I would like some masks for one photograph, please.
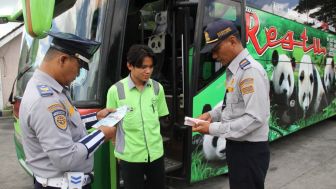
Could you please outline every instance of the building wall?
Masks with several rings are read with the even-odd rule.
[[[12,88],[13,83],[17,75],[18,71],[18,67],[20,51],[20,47],[22,35],[22,33],[20,33],[20,34],[16,36],[8,42],[2,46],[0,48],[0,76],[1,82],[0,92],[2,92],[2,95],[0,95],[0,97],[3,96],[0,100],[0,111],[7,107],[11,105],[8,101],[9,96]],[[2,103],[1,102],[2,99]]]

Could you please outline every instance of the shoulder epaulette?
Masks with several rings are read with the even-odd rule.
[[[239,64],[240,68],[244,70],[245,70],[251,67],[251,65],[250,61],[249,61],[246,59],[242,60]]]
[[[41,96],[44,97],[52,96],[53,95],[53,91],[52,90],[49,86],[45,85],[37,85],[37,88]]]

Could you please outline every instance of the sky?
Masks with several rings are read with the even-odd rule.
[[[7,14],[11,14],[12,12],[13,11],[14,11],[16,7],[18,2],[20,1],[16,0],[0,0],[0,14],[2,15]]]
[[[0,0],[0,16],[3,15],[11,15],[13,11],[15,11],[17,4],[19,0]],[[19,23],[9,23],[5,24],[0,24],[0,38],[1,38],[5,35],[11,31],[19,25]]]

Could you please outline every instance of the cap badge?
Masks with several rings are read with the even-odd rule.
[[[217,35],[219,38],[224,35],[225,35],[233,30],[230,29],[232,28],[227,28],[217,33]]]
[[[204,32],[206,43],[209,43],[211,39],[210,40],[209,33],[208,32]]]

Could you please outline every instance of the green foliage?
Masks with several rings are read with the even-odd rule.
[[[330,104],[329,106],[324,109],[324,111],[323,116],[327,118],[331,117],[335,115],[336,107],[336,99],[334,99]]]
[[[270,128],[269,137],[269,141],[273,141],[281,137],[281,134],[271,129]]]
[[[302,118],[298,120],[294,123],[286,128],[280,127],[278,123],[279,118],[275,116],[274,107],[271,107],[271,115],[269,121],[270,132],[269,133],[269,141],[273,141],[284,136],[288,135],[301,129],[307,127],[327,118],[334,116],[336,111],[336,99],[334,99],[329,106],[325,108],[322,112],[315,114],[307,118]],[[228,173],[228,168],[225,162],[223,160],[223,166],[219,167],[212,166],[209,162],[205,160],[202,150],[198,147],[192,152],[191,176],[191,182],[194,182],[204,180],[210,177],[216,176],[222,174]]]
[[[297,131],[301,129],[314,124],[318,122],[326,119],[335,115],[336,113],[336,99],[334,99],[322,112],[318,113],[316,113],[307,118],[301,118],[291,125],[286,128],[283,128],[278,125],[279,118],[275,116],[274,108],[274,104],[271,108],[271,116],[269,122],[270,131],[269,134],[269,141],[273,141],[277,139]]]
[[[310,15],[309,16],[317,19],[317,20],[325,22],[329,24],[334,27],[336,27],[336,23],[334,22],[334,18],[332,15],[336,14],[335,13],[335,1],[333,0],[313,1],[304,0],[300,0],[298,5],[296,6],[294,10],[298,11],[299,13],[303,13],[312,12],[308,14]],[[314,9],[316,9],[314,8],[319,8],[315,11],[308,11]],[[327,16],[328,15],[329,15],[331,16]]]
[[[287,129],[288,130],[288,134],[292,133],[300,129],[300,124],[296,124],[298,123],[290,125]]]
[[[272,73],[274,68],[273,64],[266,64],[264,67],[267,73],[269,78],[271,78]]]
[[[271,115],[269,121],[270,132],[269,133],[269,141],[273,141],[281,137],[282,135],[283,130],[280,128],[277,122],[279,118],[275,116],[275,114],[273,110],[273,107],[271,107]]]
[[[275,115],[275,111],[273,110],[274,106],[274,104],[271,108],[271,115],[269,121],[270,132],[269,135],[269,141],[273,141],[281,137],[289,134],[289,132],[285,129],[279,126],[279,122],[278,124],[279,118]]]
[[[210,166],[206,160],[205,159],[202,150],[201,150],[198,148],[193,151],[192,155],[191,174],[191,182],[194,182],[204,180],[210,177],[211,177],[223,174],[228,173],[228,169],[227,165],[223,163],[223,166],[218,168]]]

